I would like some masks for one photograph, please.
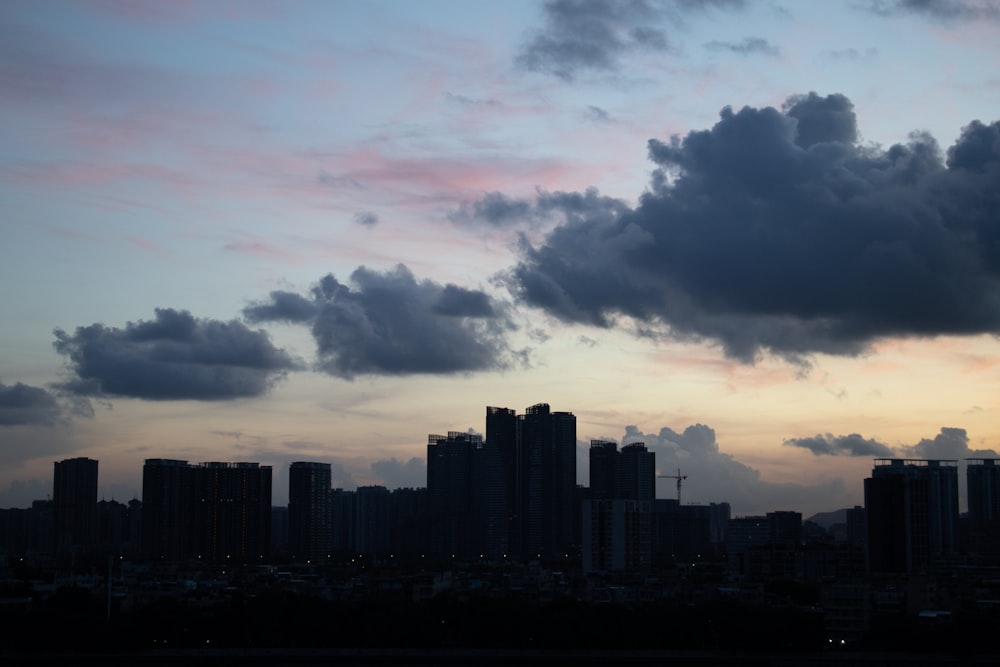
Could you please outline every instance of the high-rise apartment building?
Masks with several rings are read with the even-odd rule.
[[[386,487],[380,485],[358,486],[355,501],[355,545],[359,554],[384,557],[391,553],[391,494]]]
[[[876,459],[871,478],[865,479],[864,488],[868,527],[868,558],[870,571],[874,573],[912,573],[926,571],[934,560],[952,557],[957,552],[958,484],[957,462],[949,460],[895,459]]]
[[[228,463],[214,462],[192,465],[186,461],[165,459],[147,459],[143,467],[142,554],[147,560],[174,561],[201,559],[207,561],[241,563],[258,562],[270,554],[272,467],[249,462]]]
[[[990,458],[966,459],[967,486],[970,552],[974,555],[995,564],[1000,562],[1000,459]]]
[[[226,463],[209,461],[194,468],[196,503],[196,520],[201,525],[196,540],[198,557],[214,562],[233,562],[242,563],[258,561],[268,556],[270,549],[272,468],[250,462]]]
[[[541,403],[527,408],[524,414],[519,416],[519,430],[518,447],[521,479],[520,492],[521,545],[525,556],[560,558],[577,548],[573,545],[575,510],[574,501],[576,494],[576,417],[570,412],[552,412],[548,404]]]
[[[613,499],[597,499],[585,501],[582,510],[582,532],[583,536],[582,565],[585,572],[605,571],[644,570],[651,566],[651,522],[652,508],[649,502],[630,499],[617,498]]]
[[[596,500],[612,499],[618,497],[618,482],[617,465],[619,457],[617,445],[614,441],[592,440],[589,452],[589,486],[590,498]]]
[[[645,569],[652,563],[655,486],[655,454],[648,451],[643,443],[632,443],[618,450],[615,442],[593,440],[590,449],[590,499],[583,502],[582,526],[583,558],[584,568],[590,570],[623,569]]]
[[[617,489],[618,497],[635,500],[652,504],[655,498],[655,453],[647,450],[644,443],[637,442],[624,445],[618,455],[617,474]]]
[[[290,554],[294,559],[302,561],[312,561],[325,560],[331,551],[331,467],[329,463],[309,462],[292,462],[289,469],[289,490],[288,513],[289,546]]]
[[[141,550],[144,560],[176,561],[190,558],[195,551],[194,536],[190,527],[195,515],[194,473],[187,461],[167,459],[147,459],[143,465]]]
[[[469,558],[479,549],[478,531],[479,519],[476,513],[479,490],[473,486],[473,467],[476,450],[483,450],[482,438],[477,435],[459,432],[450,432],[447,436],[432,434],[428,436],[427,451],[427,481],[429,512],[430,552],[439,557],[453,555],[460,558]]]
[[[53,504],[56,544],[56,551],[61,555],[76,555],[89,554],[94,545],[96,534],[98,475],[98,461],[83,457],[61,460],[54,463]]]
[[[495,502],[501,504],[499,516],[491,515],[493,523],[488,528],[489,535],[485,549],[494,558],[521,554],[520,528],[521,522],[520,512],[521,480],[518,440],[518,417],[514,409],[488,406],[486,410],[486,427],[485,448],[489,461],[486,468],[495,471],[499,466],[500,480],[492,480],[491,489]]]

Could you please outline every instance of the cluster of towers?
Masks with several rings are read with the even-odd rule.
[[[589,488],[576,483],[576,418],[572,413],[551,411],[547,404],[535,404],[520,414],[509,408],[487,407],[485,437],[467,431],[427,436],[427,487],[390,490],[378,485],[348,491],[332,488],[330,463],[296,462],[289,464],[288,507],[272,507],[272,468],[256,463],[192,463],[168,459],[147,459],[144,466],[142,500],[126,504],[97,500],[98,462],[84,457],[55,462],[53,500],[36,502],[30,510],[3,510],[2,547],[40,550],[75,559],[101,553],[124,553],[150,561],[258,562],[275,555],[299,561],[317,561],[348,552],[468,560],[578,559],[585,571],[647,569],[658,554],[681,558],[727,549],[734,564],[757,544],[802,543],[802,516],[793,511],[731,521],[727,503],[682,506],[678,500],[655,499],[656,456],[641,443],[590,442]],[[863,548],[863,569],[872,574],[908,574],[928,571],[937,564],[967,557],[1000,564],[1000,459],[967,459],[968,514],[959,515],[959,465],[955,460],[875,459],[871,477],[864,481],[865,507],[848,510],[846,541]],[[797,529],[774,530],[778,520]]]
[[[961,552],[992,561],[1000,557],[1000,462],[996,459],[967,459],[966,466],[968,513],[966,521],[960,521],[958,460],[876,459],[872,474],[864,483],[867,536],[868,566],[872,573],[910,573],[926,571],[936,562],[953,560]]]
[[[297,462],[290,465],[288,519],[289,550],[313,559],[337,549],[348,540],[335,534],[344,514],[344,506],[353,500],[354,548],[363,552],[358,540],[380,533],[372,529],[382,516],[391,543],[436,557],[496,559],[566,555],[579,543],[579,494],[576,484],[576,419],[570,412],[552,412],[547,404],[536,404],[520,415],[508,408],[486,407],[486,436],[463,432],[427,436],[427,487],[396,496],[380,487],[368,487],[353,495],[330,487],[330,465],[325,463]],[[408,533],[412,539],[392,538],[400,533]]]

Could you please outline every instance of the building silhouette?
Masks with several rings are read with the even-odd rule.
[[[990,458],[966,459],[966,469],[969,531],[969,550],[971,554],[992,563],[1000,562],[1000,459]]]
[[[727,540],[727,526],[731,518],[731,509],[729,503],[711,503],[707,505],[680,505],[675,498],[668,499],[655,499],[654,504],[654,518],[653,545],[654,559],[660,562],[694,562],[702,558],[716,557],[725,551]]]
[[[483,442],[481,436],[463,432],[450,432],[447,436],[428,434],[427,453],[427,482],[429,509],[430,552],[437,557],[453,556],[467,559],[480,549],[479,530],[481,519],[478,515],[479,490],[473,482],[477,454],[483,451]]]
[[[390,538],[391,530],[391,494],[386,487],[380,485],[358,486],[355,497],[355,547],[359,554],[384,557],[392,553]]]
[[[643,442],[626,445],[618,452],[616,442],[593,440],[589,451],[590,461],[590,497],[582,503],[582,560],[585,571],[646,569],[652,565],[655,489],[655,454],[648,451]]]
[[[190,558],[194,551],[194,538],[191,528],[191,523],[195,515],[194,475],[187,461],[167,459],[146,459],[143,468],[142,499],[143,514],[142,519],[141,551],[144,559],[151,560],[177,561]]]
[[[330,500],[331,542],[331,549],[333,553],[343,556],[357,552],[355,536],[355,514],[356,492],[352,490],[345,490],[341,488],[331,489]]]
[[[616,497],[618,482],[617,470],[618,454],[617,442],[601,440],[591,440],[589,452],[589,488],[590,498],[596,500],[611,499]]]
[[[523,480],[521,474],[519,448],[519,422],[515,409],[487,406],[486,411],[486,426],[485,449],[489,460],[486,469],[494,472],[500,478],[492,479],[489,487],[492,497],[490,502],[499,506],[496,514],[490,514],[492,524],[488,525],[485,550],[493,557],[518,556],[522,553],[521,530],[521,498]]]
[[[148,459],[143,466],[142,553],[145,559],[171,562],[198,559],[214,562],[256,562],[270,555],[272,467],[249,462],[228,463],[212,462],[194,465],[182,460]]]
[[[332,527],[331,514],[331,467],[329,463],[311,462],[292,462],[289,468],[288,530],[289,550],[293,559],[301,561],[315,561],[326,558],[332,551],[331,531]]]
[[[91,555],[96,538],[97,518],[98,461],[83,457],[61,460],[54,463],[53,504],[56,553],[61,556]]]
[[[523,556],[532,557],[562,558],[570,552],[577,552],[573,543],[576,493],[576,417],[570,412],[552,412],[548,404],[540,403],[526,409],[525,414],[519,416],[519,429],[517,446],[520,479],[518,503],[519,507],[518,516]]]
[[[225,463],[221,462],[207,462],[193,468],[196,497],[196,522],[198,529],[195,539],[197,557],[214,562],[233,562],[242,563],[258,561],[270,555],[272,468],[250,462]]]
[[[951,460],[895,459],[876,459],[871,478],[864,480],[865,507],[867,512],[869,570],[873,573],[916,573],[928,571],[935,560],[953,558],[957,552],[958,500],[958,462]]]

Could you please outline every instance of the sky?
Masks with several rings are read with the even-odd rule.
[[[685,473],[684,503],[730,502],[734,516],[793,509],[808,514],[863,503],[862,481],[879,457],[958,459],[998,455],[1000,426],[1000,6],[984,1],[877,0],[744,2],[733,0],[378,1],[206,2],[11,0],[0,5],[0,505],[20,508],[51,494],[53,461],[82,455],[100,460],[100,497],[124,501],[140,496],[143,460],[254,461],[274,466],[274,505],[286,504],[289,461],[329,461],[336,486],[425,486],[427,434],[484,429],[486,405],[523,409],[540,402],[577,417],[578,482],[586,485],[590,439],[642,442],[655,452],[659,474]],[[674,498],[674,480],[658,479],[657,497]]]

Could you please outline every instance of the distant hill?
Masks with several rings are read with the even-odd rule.
[[[828,530],[833,525],[839,523],[846,523],[846,513],[849,508],[845,508],[827,512],[820,512],[804,520],[813,522]]]

